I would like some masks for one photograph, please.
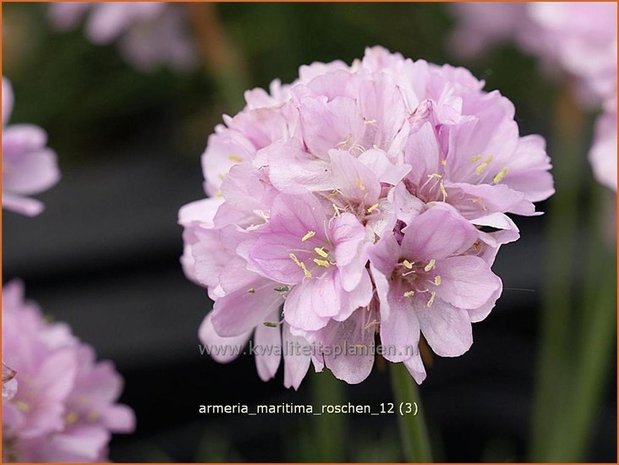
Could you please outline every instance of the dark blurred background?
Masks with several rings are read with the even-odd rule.
[[[3,212],[4,281],[17,276],[25,281],[28,298],[35,299],[50,316],[68,322],[79,337],[95,347],[100,357],[113,360],[127,382],[122,400],[135,409],[139,423],[135,434],[114,438],[110,457],[116,461],[320,461],[312,445],[321,424],[309,417],[199,416],[198,404],[312,402],[312,372],[297,393],[283,388],[281,371],[273,382],[261,383],[249,355],[227,365],[219,365],[198,352],[197,328],[211,306],[205,291],[185,279],[178,260],[182,250],[181,228],[175,223],[180,205],[203,197],[200,158],[208,136],[223,114],[239,111],[241,102],[224,96],[216,78],[201,69],[182,74],[163,69],[152,73],[136,72],[121,59],[115,46],[96,46],[87,41],[81,30],[55,34],[46,22],[46,4],[4,4],[4,74],[12,80],[16,99],[12,122],[32,122],[48,130],[50,146],[58,152],[63,178],[57,186],[39,197],[48,207],[41,216],[33,219]],[[521,134],[548,133],[556,85],[543,78],[534,60],[504,45],[476,63],[462,63],[447,50],[446,39],[454,24],[444,4],[218,4],[218,20],[245,63],[249,87],[265,87],[275,77],[287,82],[296,78],[298,66],[315,61],[352,60],[363,55],[365,46],[381,45],[410,57],[441,63],[464,64],[486,82],[486,89],[498,89],[515,103]],[[436,461],[525,461],[529,434],[541,283],[543,279],[545,217],[517,218],[522,240],[502,248],[494,268],[506,288],[490,318],[474,326],[475,343],[468,353],[456,359],[435,359],[421,391],[433,440],[444,453]],[[402,461],[395,416],[347,416],[340,420],[346,436],[340,455],[327,460],[374,461]],[[588,461],[616,461],[616,376],[613,368],[596,420]],[[377,366],[368,380],[357,386],[344,385],[347,401],[376,404],[392,401],[387,370]],[[583,156],[583,176],[591,172]]]

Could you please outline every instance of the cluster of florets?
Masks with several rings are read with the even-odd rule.
[[[96,362],[93,348],[75,338],[66,324],[47,321],[36,304],[24,299],[23,286],[19,281],[13,281],[3,287],[2,308],[3,398],[2,404],[3,422],[3,462],[100,462],[106,460],[108,443],[113,432],[132,432],[135,422],[133,411],[129,407],[116,403],[122,389],[122,379],[110,362]]]
[[[451,6],[458,21],[452,40],[452,49],[466,57],[475,57],[502,41],[514,42],[522,50],[539,58],[545,71],[554,77],[560,75],[570,82],[580,102],[587,107],[602,107],[603,113],[596,123],[594,139],[589,155],[595,177],[602,184],[616,191],[617,187],[617,126],[616,122],[617,44],[617,6],[615,2],[534,2],[530,3],[464,3]]]
[[[125,59],[138,70],[151,71],[161,66],[168,66],[177,70],[184,70],[194,67],[197,61],[197,51],[191,36],[186,12],[182,6],[161,2],[108,2],[96,3],[69,2],[51,4],[49,14],[53,26],[60,30],[74,29],[85,17],[85,31],[88,39],[96,44],[106,44],[117,41],[121,52]]]
[[[215,307],[202,324],[199,335],[217,361],[228,362],[253,335],[258,373],[264,380],[274,377],[283,354],[285,386],[298,387],[312,362],[316,370],[330,369],[335,376],[352,384],[362,381],[371,372],[379,334],[382,354],[389,361],[404,363],[418,383],[426,377],[419,347],[424,340],[438,356],[461,356],[472,345],[472,323],[486,318],[502,291],[502,282],[490,269],[500,245],[518,239],[518,230],[507,214],[536,215],[534,203],[545,199],[554,192],[544,140],[536,135],[520,137],[512,103],[498,92],[483,92],[483,84],[464,69],[413,61],[376,46],[350,66],[338,61],[301,66],[299,79],[288,86],[274,81],[268,93],[260,89],[246,92],[247,107],[234,117],[226,116],[210,137],[202,161],[208,198],[182,207],[179,216],[184,229],[185,252],[181,260],[188,277],[207,288]]]

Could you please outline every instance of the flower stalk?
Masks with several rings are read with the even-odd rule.
[[[591,220],[589,224],[589,243],[585,290],[580,307],[587,316],[582,323],[578,347],[578,357],[572,372],[572,384],[568,399],[569,411],[569,418],[559,423],[548,441],[546,459],[562,461],[584,461],[587,447],[591,438],[594,418],[599,406],[605,384],[610,373],[609,369],[612,358],[616,326],[616,256],[608,253],[611,246],[607,244],[600,229],[599,206],[599,195],[600,186],[593,184],[592,204],[589,209]]]
[[[399,426],[403,452],[405,461],[415,463],[426,463],[432,461],[432,453],[423,410],[417,386],[403,363],[399,363],[390,365],[392,389],[396,406],[396,413],[398,417]],[[398,407],[401,403],[408,404],[416,404],[417,415],[409,414],[400,415]]]
[[[343,462],[346,458],[345,442],[346,424],[346,415],[339,415],[328,415],[314,416],[316,455],[316,461],[323,462]],[[343,405],[345,402],[345,394],[343,386],[343,381],[336,379],[330,372],[325,373],[318,373],[313,376],[311,382],[312,398],[315,406],[330,405]]]
[[[566,366],[573,298],[572,294],[577,241],[576,234],[578,219],[578,198],[582,166],[585,162],[583,155],[586,151],[583,143],[584,119],[581,111],[567,87],[560,90],[556,98],[552,151],[560,161],[554,164],[553,171],[556,191],[549,208],[545,248],[547,252],[539,338],[540,344],[533,411],[533,422],[531,456],[536,461],[545,458],[549,431],[560,421],[558,415],[567,398],[567,370]]]

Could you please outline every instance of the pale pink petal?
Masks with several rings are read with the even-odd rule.
[[[415,310],[418,318],[422,333],[425,338],[432,349],[437,355],[447,357],[454,357],[462,355],[469,349],[473,342],[471,321],[466,311],[452,306],[445,302],[438,300],[430,307],[423,305],[417,305]]]
[[[288,388],[292,387],[297,390],[308,371],[311,361],[311,348],[303,338],[291,334],[288,324],[284,323],[283,328],[284,365],[284,386]]]
[[[275,290],[276,284],[269,280],[257,279],[252,286],[246,289],[241,289],[218,299],[214,305],[212,315],[212,322],[217,334],[223,337],[231,337],[242,336],[264,322],[266,318],[280,307],[283,302],[281,294]]]
[[[237,358],[251,336],[251,331],[235,337],[222,337],[218,335],[213,326],[211,319],[212,312],[204,318],[199,330],[199,338],[202,343],[208,350],[208,355],[220,363],[227,363]]]
[[[472,309],[480,307],[489,300],[491,296],[502,290],[502,284],[500,278],[493,273],[486,262],[482,258],[471,256],[459,256],[444,259],[438,262],[435,269],[436,275],[441,276],[441,283],[436,290],[438,297],[454,306],[464,309]]]
[[[374,345],[375,325],[371,324],[371,314],[366,308],[359,308],[349,318],[342,322],[332,321],[315,336],[315,340],[319,343],[316,356],[324,362],[324,366],[331,371],[336,378],[343,380],[350,384],[357,384],[365,380],[372,370],[374,362]]]
[[[477,230],[467,221],[463,219],[453,207],[441,203],[437,203],[423,213],[414,218],[411,222],[403,231],[402,250],[417,259],[439,259],[462,253],[472,246],[478,236]]]
[[[418,352],[410,358],[403,361],[405,366],[411,375],[418,384],[420,384],[425,380],[426,376],[426,371],[421,357]]]
[[[268,381],[274,377],[278,369],[281,358],[281,340],[280,311],[278,310],[267,317],[268,326],[264,324],[258,325],[255,330],[254,343],[256,351],[256,365],[259,376],[264,381]]]

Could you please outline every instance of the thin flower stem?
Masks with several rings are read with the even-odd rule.
[[[390,368],[392,388],[395,404],[395,413],[398,417],[400,433],[404,457],[407,462],[432,462],[431,448],[428,435],[422,406],[418,391],[417,385],[407,370],[403,363],[392,364]],[[399,411],[399,407],[402,403],[407,404],[417,404],[417,415],[407,414],[401,415]]]
[[[609,367],[613,356],[613,343],[615,339],[616,321],[616,255],[609,253],[612,246],[606,243],[599,230],[600,224],[599,217],[595,213],[601,208],[594,202],[589,209],[592,217],[590,224],[589,245],[586,275],[587,279],[586,291],[580,308],[585,316],[582,326],[582,333],[579,341],[577,363],[573,371],[573,386],[569,401],[569,421],[565,421],[558,425],[549,441],[547,459],[561,461],[583,461],[592,432],[593,420],[597,412],[604,387],[610,373]]]
[[[577,249],[578,197],[585,150],[583,142],[583,115],[566,87],[557,95],[551,151],[554,162],[553,166],[556,194],[552,199],[549,208],[545,247],[547,253],[539,338],[540,350],[538,358],[532,429],[531,454],[533,461],[539,461],[544,457],[549,432],[558,423],[562,421],[559,414],[565,405],[568,385],[566,363],[569,340],[573,297],[574,268]]]
[[[344,462],[346,452],[345,447],[347,443],[345,439],[346,427],[346,415],[335,415],[326,415],[314,416],[314,434],[317,458],[315,460],[321,462]],[[311,386],[313,402],[314,407],[320,409],[324,406],[335,405],[341,405],[345,403],[345,399],[344,382],[337,379],[329,372],[317,373],[311,380]]]

